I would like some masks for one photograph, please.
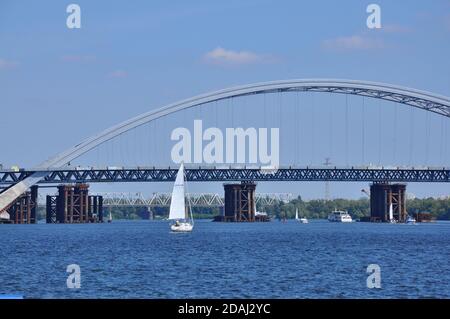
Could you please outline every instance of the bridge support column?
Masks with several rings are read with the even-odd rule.
[[[406,184],[372,184],[370,188],[370,213],[371,211],[370,221],[375,222],[389,222],[389,212],[391,204],[393,208],[393,218],[398,222],[405,222],[407,217],[406,208]]]
[[[85,184],[77,184],[75,185],[62,185],[58,186],[58,194],[55,196],[47,196],[46,219],[47,223],[76,223],[103,222],[103,196],[89,196],[89,185]]]
[[[88,205],[87,209],[88,219],[89,222],[103,222],[103,197],[101,196],[95,195],[93,196],[88,196]]]
[[[6,220],[2,222],[8,222],[16,224],[32,224],[36,223],[37,197],[37,186],[33,186],[30,191],[24,193],[13,202],[5,212],[9,215],[9,220],[10,221]]]
[[[243,182],[239,184],[224,184],[225,200],[224,214],[216,217],[214,221],[235,222],[246,222],[265,221],[260,218],[256,218],[255,214],[256,210],[255,196],[256,184],[253,182]]]

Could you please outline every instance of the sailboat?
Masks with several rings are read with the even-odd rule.
[[[298,208],[296,208],[296,211],[295,220],[301,223],[305,223],[304,224],[308,223],[308,221],[306,217],[299,218],[298,212]]]
[[[177,173],[176,179],[174,185],[172,193],[170,209],[169,216],[169,220],[173,220],[175,221],[170,227],[173,232],[192,232],[194,224],[191,210],[189,204],[189,210],[190,216],[188,216],[185,203],[185,192],[184,169],[184,164],[182,163]]]
[[[109,212],[108,223],[111,223],[112,221],[112,215],[110,210]]]
[[[396,223],[396,221],[393,216],[393,207],[392,202],[389,207],[389,221],[387,222],[392,223]]]

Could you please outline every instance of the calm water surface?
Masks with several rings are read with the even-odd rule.
[[[197,221],[194,232],[189,234],[170,234],[167,221],[115,221],[110,224],[60,225],[0,225],[0,294],[19,294],[31,298],[245,298],[425,298],[450,298],[450,222],[440,222],[431,224],[401,225],[360,223],[341,224],[324,221],[312,221],[307,225],[289,222],[227,224]],[[374,263],[381,266],[381,289],[368,289],[366,285],[366,267]],[[67,289],[66,266],[75,263],[81,266],[81,289]]]

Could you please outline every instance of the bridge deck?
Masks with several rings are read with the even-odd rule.
[[[263,170],[256,168],[199,168],[186,168],[186,180],[193,182],[260,181],[306,181],[367,182],[434,182],[445,183],[450,182],[450,168],[425,168],[421,169],[411,168],[312,168],[280,168],[276,170]],[[132,168],[102,169],[90,168],[88,169],[59,169],[51,170],[47,176],[38,183],[43,184],[76,183],[125,182],[167,182],[174,181],[178,168]],[[22,170],[17,172],[11,171],[0,171],[0,185],[7,186],[19,182],[37,171]]]

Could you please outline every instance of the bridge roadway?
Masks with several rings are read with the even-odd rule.
[[[346,182],[399,182],[408,183],[412,182],[445,183],[450,182],[450,168],[440,167],[415,168],[362,167],[305,167],[301,168],[291,167],[282,167],[276,170],[260,169],[256,167],[188,167],[186,169],[186,180],[193,182],[271,181],[323,181]],[[45,169],[50,173],[42,179],[39,184],[77,183],[150,182],[167,182],[174,181],[178,168],[137,167],[133,168],[84,168],[76,167],[71,169],[67,168]],[[40,170],[22,170],[18,171],[4,170],[0,172],[0,186],[6,188],[23,180]]]

